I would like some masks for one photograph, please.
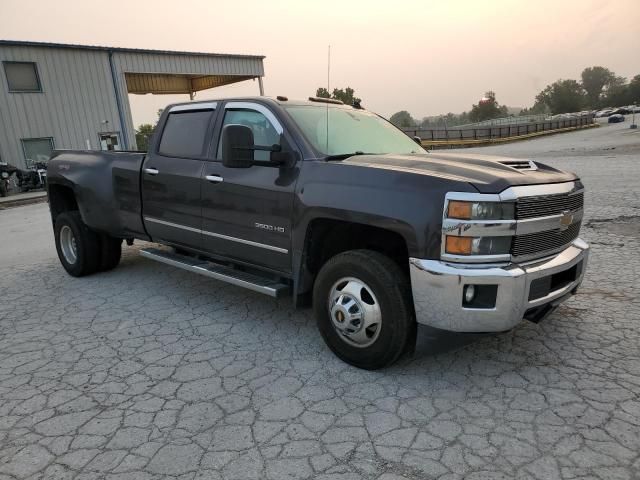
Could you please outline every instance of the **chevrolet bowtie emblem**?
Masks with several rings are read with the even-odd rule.
[[[574,215],[568,210],[564,210],[566,211],[561,212],[560,223],[560,230],[565,230],[573,223]]]

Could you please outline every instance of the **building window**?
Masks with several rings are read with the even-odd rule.
[[[27,167],[32,166],[39,162],[42,163],[46,163],[50,158],[54,149],[53,142],[53,138],[46,137],[44,138],[21,139],[22,145]]]
[[[5,61],[3,63],[9,89],[10,92],[41,92],[42,90],[36,63],[32,62],[21,62]]]

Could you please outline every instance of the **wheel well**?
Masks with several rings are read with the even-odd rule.
[[[314,277],[326,261],[338,254],[345,251],[357,249],[367,249],[379,252],[387,256],[399,265],[402,270],[408,273],[408,250],[406,242],[402,236],[395,232],[381,228],[362,224],[329,219],[316,219],[309,225],[305,242],[305,270]]]
[[[71,188],[59,185],[48,185],[48,192],[51,215],[54,221],[59,214],[68,211],[78,210],[78,205],[73,191]]]

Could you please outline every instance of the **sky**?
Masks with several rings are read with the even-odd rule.
[[[602,65],[627,78],[640,74],[640,0],[326,0],[322,1],[302,0],[183,0],[179,1],[115,0],[100,2],[93,0],[0,0],[0,38],[7,39],[158,49],[265,55],[265,94],[302,98],[314,95],[318,87],[327,85],[327,47],[331,45],[330,88],[354,88],[364,107],[388,117],[398,110],[407,110],[416,117],[469,110],[489,89],[495,91],[499,103],[514,107],[532,106],[536,93],[560,77],[578,79],[585,66]],[[172,102],[187,100],[186,96],[164,95],[129,95],[135,124],[155,122],[157,110]],[[258,94],[257,82],[250,81],[197,93],[196,99]]]

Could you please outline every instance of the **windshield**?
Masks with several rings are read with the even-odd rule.
[[[358,152],[379,154],[394,153],[400,154],[421,153],[427,152],[414,141],[387,121],[368,111],[331,106],[293,105],[284,107],[302,130],[305,136],[320,153],[327,155],[340,155]],[[328,129],[327,126],[327,111],[328,113]],[[329,138],[327,142],[327,129]]]

